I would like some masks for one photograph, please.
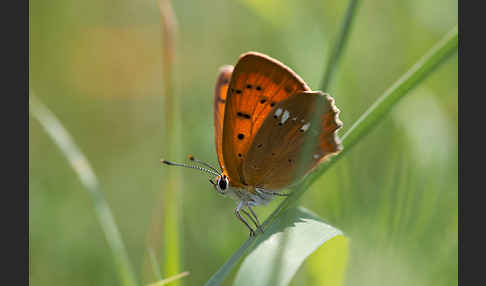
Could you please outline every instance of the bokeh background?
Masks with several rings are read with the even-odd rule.
[[[31,0],[30,5],[30,88],[55,113],[88,158],[101,182],[101,188],[112,210],[138,277],[145,284],[156,281],[148,257],[148,247],[156,247],[160,261],[164,247],[158,246],[161,234],[153,230],[161,221],[165,168],[159,162],[168,141],[164,134],[164,102],[162,96],[162,45],[159,8],[157,0],[99,0],[95,1]],[[344,231],[351,240],[344,285],[458,285],[458,166],[457,55],[454,55],[398,105],[376,129],[323,176],[304,196],[301,203],[332,225]],[[291,67],[314,89],[319,89],[329,53],[346,9],[347,1],[287,0],[194,1],[178,0],[173,3],[178,25],[174,71],[174,94],[180,102],[181,150],[185,156],[171,160],[186,161],[185,154],[191,154],[217,165],[214,141],[212,98],[217,72],[220,66],[235,63],[240,54],[251,50],[266,53]],[[29,118],[29,272],[31,285],[118,285],[119,281],[111,253],[94,212],[92,200],[61,153],[34,118]],[[335,81],[328,92],[335,98],[344,125],[341,136],[379,96],[457,23],[457,0],[375,0],[362,1]],[[179,220],[181,243],[181,270],[191,271],[183,285],[202,285],[247,238],[248,232],[233,216],[234,201],[215,194],[205,175],[183,169]],[[319,285],[319,261],[304,264],[293,281],[293,285]],[[268,215],[278,203],[278,199],[268,206],[255,209],[262,218]],[[230,286],[235,273],[224,282]]]

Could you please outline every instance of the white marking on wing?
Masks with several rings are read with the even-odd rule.
[[[308,123],[305,124],[299,129],[304,132],[307,131],[311,124],[309,121]]]
[[[281,122],[282,124],[285,123],[288,118],[289,118],[290,114],[288,110],[285,110],[282,116]]]

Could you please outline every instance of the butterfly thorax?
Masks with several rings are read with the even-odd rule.
[[[251,206],[264,205],[271,201],[273,198],[273,196],[267,194],[257,189],[259,188],[255,188],[251,191],[247,188],[240,188],[230,187],[228,191],[228,194],[234,199],[238,201],[243,201],[249,205]]]

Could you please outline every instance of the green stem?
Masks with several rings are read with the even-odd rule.
[[[179,122],[178,118],[179,110],[178,98],[174,94],[174,63],[176,56],[176,48],[177,26],[176,17],[170,0],[159,0],[159,7],[161,18],[161,23],[163,83],[164,108],[163,112],[165,116],[164,127],[165,148],[164,157],[168,155],[179,157],[181,147]],[[162,262],[164,266],[163,275],[166,277],[174,275],[180,272],[181,257],[180,244],[181,239],[180,218],[180,206],[181,202],[179,190],[182,188],[181,171],[177,168],[164,168],[163,203],[162,215],[163,223],[163,227],[164,253]],[[181,285],[181,281],[175,281],[172,285]]]
[[[157,258],[155,252],[152,248],[149,248],[149,254],[153,270],[155,276],[157,280],[162,280],[162,276],[160,271],[160,267],[157,261]]]
[[[161,286],[166,285],[170,283],[172,283],[173,286],[175,284],[171,282],[173,282],[178,280],[189,275],[189,272],[186,271],[172,276],[170,277],[159,281],[148,285],[149,286]]]
[[[356,0],[350,0],[347,8],[346,15],[340,29],[336,43],[333,48],[329,55],[326,68],[321,86],[321,91],[327,92],[333,79],[339,63],[344,50],[346,46],[348,37],[352,26],[353,21],[359,5],[358,5],[360,1]]]
[[[128,286],[137,285],[137,281],[130,262],[119,231],[111,211],[99,187],[99,183],[97,178],[87,159],[75,143],[70,135],[53,113],[36,98],[32,91],[30,91],[29,100],[30,112],[38,121],[62,153],[78,176],[81,182],[91,196],[94,204],[95,212],[105,235],[106,240],[112,251],[120,276],[121,284]]]

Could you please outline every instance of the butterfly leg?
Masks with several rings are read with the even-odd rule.
[[[261,232],[262,233],[264,233],[261,223],[259,221],[257,216],[253,210],[248,204],[247,207],[250,211],[254,218],[255,218],[257,227]]]
[[[248,212],[244,209],[242,207],[241,211],[251,220],[258,230],[260,230],[263,234],[263,231],[257,217],[255,215],[253,216]],[[250,208],[248,205],[247,207],[250,209]]]
[[[255,236],[255,232],[246,220],[241,216],[240,212],[242,209],[243,205],[243,201],[241,201],[235,209],[234,212],[235,216],[243,223],[245,224],[250,231],[250,236]]]

